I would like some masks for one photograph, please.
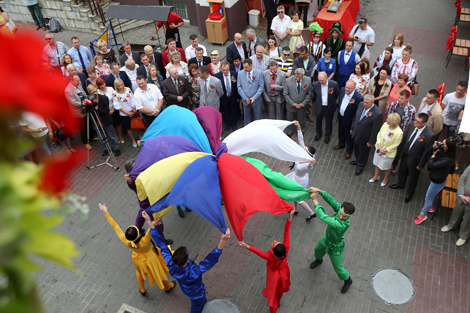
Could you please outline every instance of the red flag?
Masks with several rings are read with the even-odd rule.
[[[244,226],[248,219],[260,211],[266,211],[277,215],[292,211],[292,205],[280,199],[278,195],[258,169],[240,157],[227,153],[223,153],[219,159],[217,164],[219,173],[220,188],[226,211],[234,232],[238,240],[242,241],[242,234]]]

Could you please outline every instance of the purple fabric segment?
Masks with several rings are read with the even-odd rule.
[[[211,149],[215,155],[221,142],[220,140],[222,132],[222,116],[220,112],[216,109],[212,107],[208,106],[202,106],[204,107],[199,107],[193,110],[193,113],[195,113],[199,122],[208,138]]]
[[[169,193],[145,211],[149,214],[157,212],[171,205],[180,205],[190,209],[208,221],[219,229],[223,233],[227,231],[221,206],[221,196],[219,182],[219,175],[216,161],[214,156],[209,155],[200,158],[196,160],[187,167],[180,176]]]
[[[227,153],[228,150],[226,144],[222,142],[219,146],[217,152],[216,157],[217,162],[218,160],[223,153]]]
[[[130,173],[131,178],[135,180],[139,174],[155,163],[168,157],[187,152],[202,152],[202,150],[193,142],[185,137],[173,135],[163,135],[155,138],[147,139],[138,156],[134,164]]]

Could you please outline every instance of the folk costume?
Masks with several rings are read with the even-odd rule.
[[[325,43],[326,47],[331,47],[332,51],[332,56],[330,56],[336,60],[337,60],[338,54],[340,51],[345,49],[345,45],[346,43],[339,35],[336,41],[335,42],[333,36],[329,37],[325,39]],[[343,25],[339,22],[335,22],[332,27],[332,28],[327,31],[332,34],[334,30],[335,31],[340,35],[344,33],[341,29]]]

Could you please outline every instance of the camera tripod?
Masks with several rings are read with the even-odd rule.
[[[90,118],[100,140],[104,145],[109,154],[104,162],[96,165],[90,166],[90,150],[87,149],[87,164],[86,168],[89,170],[94,169],[101,166],[106,165],[118,171],[120,167],[117,165],[117,161],[114,155],[108,140],[108,137],[103,127],[99,123],[99,119],[97,114],[93,107],[92,109],[86,111],[87,127],[87,144],[91,143],[90,142],[90,132],[89,128]],[[110,158],[112,163],[110,163]]]

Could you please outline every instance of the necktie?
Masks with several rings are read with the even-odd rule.
[[[249,72],[248,75],[248,79],[251,84],[251,72]]]
[[[272,74],[271,79],[270,85],[271,83],[271,85],[275,85],[276,83],[277,78],[277,74]],[[270,94],[272,95],[276,95],[276,93],[275,89],[271,89],[271,90]]]
[[[297,90],[299,94],[300,92],[300,82],[298,82],[297,85]]]
[[[177,93],[179,96],[179,89],[177,79],[174,79],[174,83],[176,88]]]
[[[199,59],[198,61],[198,67],[201,67],[202,65],[202,63]]]
[[[82,64],[82,69],[85,70],[86,70],[86,67],[82,56],[80,52],[80,49],[78,48],[76,49],[80,60],[81,66]]]
[[[413,144],[415,138],[417,134],[418,130],[416,127],[412,135],[408,141],[408,145],[409,145],[408,150],[408,152],[411,148]]]
[[[365,109],[364,109],[361,115],[360,120],[361,121],[365,115],[367,110]]]
[[[226,80],[225,84],[226,86],[227,96],[230,97],[231,95],[231,89],[230,82],[228,74],[226,77],[225,75],[225,80]]]
[[[239,67],[236,67],[237,74],[239,71]]]
[[[345,53],[346,56],[349,56],[349,53]]]

